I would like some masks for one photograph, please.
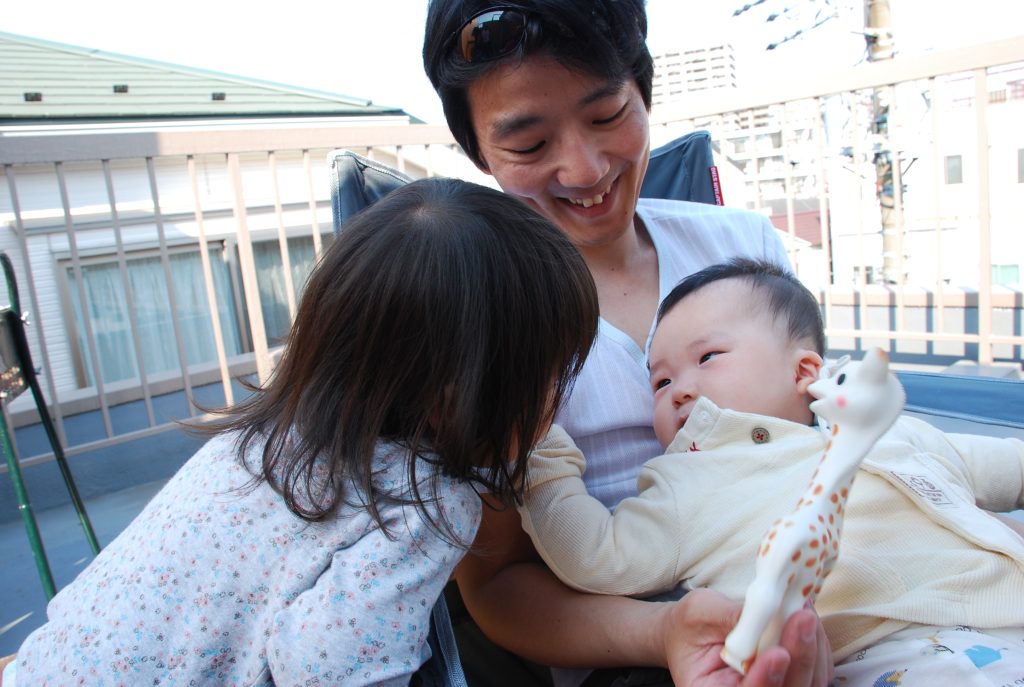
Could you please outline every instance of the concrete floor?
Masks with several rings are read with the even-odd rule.
[[[23,522],[18,519],[0,523],[0,551],[3,555],[0,570],[0,656],[15,653],[26,636],[45,621],[46,598],[31,551]],[[71,504],[35,513],[44,543],[49,564],[58,590],[73,580],[92,559],[93,555]],[[101,547],[111,541],[142,509],[165,481],[159,480],[90,499],[86,502],[86,509]]]

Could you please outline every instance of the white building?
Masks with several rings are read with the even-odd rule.
[[[655,70],[653,82],[652,103],[657,105],[682,99],[689,93],[706,91],[726,88],[733,89],[737,87],[737,81],[734,51],[730,44],[720,44],[655,55],[654,60]]]
[[[834,113],[832,154],[829,161],[829,181],[835,199],[848,201],[831,209],[836,274],[852,275],[855,252],[874,256],[867,269],[877,275],[884,268],[879,208],[864,208],[861,199],[876,197],[877,183],[871,152],[888,147],[898,162],[902,193],[898,203],[903,215],[894,222],[903,229],[890,260],[900,264],[905,282],[931,288],[942,285],[963,286],[978,285],[981,275],[979,198],[984,189],[992,257],[986,260],[993,284],[1020,287],[1024,270],[1024,128],[1024,63],[994,69],[986,76],[984,125],[979,136],[975,75],[966,73],[925,82],[907,82],[890,95],[889,138],[867,139],[853,131],[851,104],[842,104]],[[872,105],[867,93],[858,106],[861,129],[871,114]],[[861,246],[858,234],[875,235],[876,249]],[[861,149],[855,153],[852,146],[859,137]]]
[[[271,347],[287,333],[296,297],[323,243],[330,240],[333,231],[326,154],[348,130],[408,130],[415,120],[399,108],[377,105],[366,100],[0,33],[0,141],[8,171],[0,184],[0,249],[11,257],[20,282],[23,309],[31,309],[33,359],[44,366],[51,390],[72,413],[77,398],[94,403],[97,384],[109,391],[160,381],[180,385],[184,367],[216,365],[217,355],[200,247],[202,236],[209,255],[224,353],[231,359],[253,352],[253,316],[261,318]],[[404,153],[399,164],[415,177],[428,171],[472,177],[472,165],[450,148],[433,146],[428,154]],[[35,164],[16,159],[17,143],[32,140],[57,149],[65,139],[84,149],[97,142],[95,156],[83,151],[64,162]],[[239,231],[250,239],[259,296],[258,313],[249,310],[240,267]],[[227,151],[214,154],[168,153],[162,146],[187,138],[188,145]],[[312,138],[288,133],[315,132],[321,148],[271,144]],[[398,165],[398,152],[381,162]]]

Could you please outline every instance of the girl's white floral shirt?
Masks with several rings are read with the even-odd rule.
[[[432,607],[465,550],[434,531],[413,506],[386,502],[378,506],[393,538],[386,536],[354,497],[329,521],[312,524],[297,518],[266,482],[252,488],[250,473],[239,463],[234,434],[215,436],[188,461],[127,528],[48,606],[48,621],[29,636],[18,651],[18,684],[104,687],[122,685],[330,685],[407,684],[412,673],[430,656],[426,643]],[[437,500],[427,504],[430,513],[443,516],[461,542],[472,542],[481,517],[480,499],[469,484],[441,476]],[[375,483],[392,494],[409,493],[404,449],[382,442],[377,448]],[[421,460],[416,473],[428,477],[435,468]]]

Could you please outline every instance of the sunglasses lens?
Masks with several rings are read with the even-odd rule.
[[[521,44],[526,32],[526,18],[523,13],[515,10],[502,9],[483,12],[470,20],[460,31],[461,53],[468,63],[481,62],[496,59],[512,52]]]

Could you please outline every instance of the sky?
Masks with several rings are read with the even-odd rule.
[[[426,0],[290,0],[281,3],[264,0],[176,0],[172,3],[154,3],[135,0],[11,0],[0,16],[0,31],[352,96],[401,109],[430,123],[443,124],[440,105],[422,70],[420,55]],[[736,48],[738,76],[742,84],[813,70],[848,67],[863,59],[863,0],[648,0],[649,46],[655,54],[726,40]],[[897,51],[906,55],[1024,34],[1024,1],[1015,0],[889,0]],[[816,9],[835,7],[838,17],[770,52],[765,46],[814,21]],[[732,13],[747,4],[755,5],[736,18]],[[775,11],[782,18],[769,24],[765,19]]]

